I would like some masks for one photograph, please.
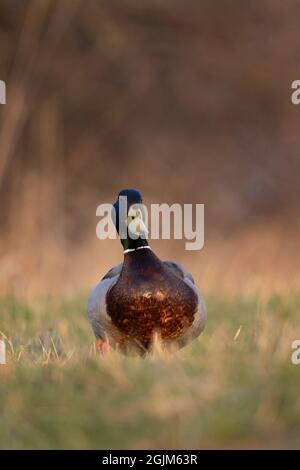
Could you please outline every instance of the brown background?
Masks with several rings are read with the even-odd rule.
[[[184,242],[152,242],[160,257],[181,261],[191,270],[204,290],[215,289],[233,291],[264,289],[289,289],[299,285],[299,201],[300,140],[299,133],[300,108],[291,104],[291,82],[300,78],[300,37],[299,33],[300,3],[292,0],[223,1],[89,0],[32,1],[0,0],[0,78],[7,83],[7,104],[0,106],[0,198],[1,216],[0,239],[0,290],[23,294],[56,291],[71,292],[88,289],[115,263],[121,259],[122,251],[117,241],[97,241],[95,234],[97,205],[103,202],[113,202],[120,189],[133,186],[142,192],[146,203],[154,202],[205,203],[205,248],[199,252],[184,251]]]

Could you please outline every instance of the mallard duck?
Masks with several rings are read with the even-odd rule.
[[[195,284],[192,276],[187,270],[177,263],[169,261],[161,261],[151,249],[145,236],[147,232],[141,209],[136,209],[136,204],[142,204],[142,196],[137,190],[129,189],[120,192],[117,201],[113,206],[115,210],[113,220],[120,236],[119,229],[120,196],[127,196],[127,236],[120,239],[124,249],[124,262],[113,267],[102,279],[90,294],[87,307],[88,318],[98,342],[98,351],[104,354],[108,351],[110,346],[124,353],[134,350],[142,355],[151,350],[156,332],[163,346],[173,346],[181,348],[200,335],[205,325],[207,315],[204,299]],[[133,237],[128,228],[133,222],[138,236]]]

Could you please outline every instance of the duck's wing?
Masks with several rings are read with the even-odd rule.
[[[190,272],[185,268],[179,264],[171,261],[164,261],[163,264],[168,268],[176,275],[180,277],[185,283],[191,287],[197,296],[198,300],[197,311],[196,309],[194,320],[192,324],[184,336],[180,340],[183,346],[193,339],[199,336],[203,330],[205,326],[207,317],[207,311],[204,299],[201,293],[195,284],[194,278]]]
[[[194,279],[191,273],[181,265],[177,263],[170,261],[164,261],[163,264],[167,267],[175,274],[182,278],[184,280],[188,279],[193,283],[191,284],[195,284]]]
[[[117,282],[123,266],[123,262],[112,268],[101,280],[90,294],[87,305],[87,313],[89,321],[96,337],[106,340],[106,335],[114,332],[114,327],[107,312],[106,297],[108,290]]]

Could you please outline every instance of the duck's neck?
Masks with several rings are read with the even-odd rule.
[[[139,238],[135,240],[132,239],[128,237],[125,239],[121,239],[121,242],[123,246],[124,250],[124,252],[128,250],[135,251],[133,250],[138,250],[142,248],[146,247],[150,248],[147,240],[145,239]]]
[[[132,270],[137,273],[140,269],[144,273],[149,269],[153,271],[161,268],[161,262],[159,258],[155,254],[148,245],[143,247],[132,250],[125,250],[124,253],[123,271]]]

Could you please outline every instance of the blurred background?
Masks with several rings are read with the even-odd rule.
[[[113,0],[107,1],[87,0],[0,0],[0,79],[7,83],[6,105],[0,105],[0,291],[24,295],[62,291],[67,294],[88,289],[114,264],[121,260],[122,250],[118,241],[99,241],[96,237],[96,207],[102,202],[114,202],[119,191],[132,186],[142,192],[145,203],[205,203],[205,247],[200,252],[184,251],[184,241],[155,241],[151,244],[162,259],[172,258],[185,264],[193,273],[204,290],[238,291],[291,289],[299,287],[299,264],[300,142],[299,131],[300,107],[291,104],[291,82],[299,78],[299,25],[300,3],[290,0],[259,0],[245,3],[237,0],[186,0]]]

